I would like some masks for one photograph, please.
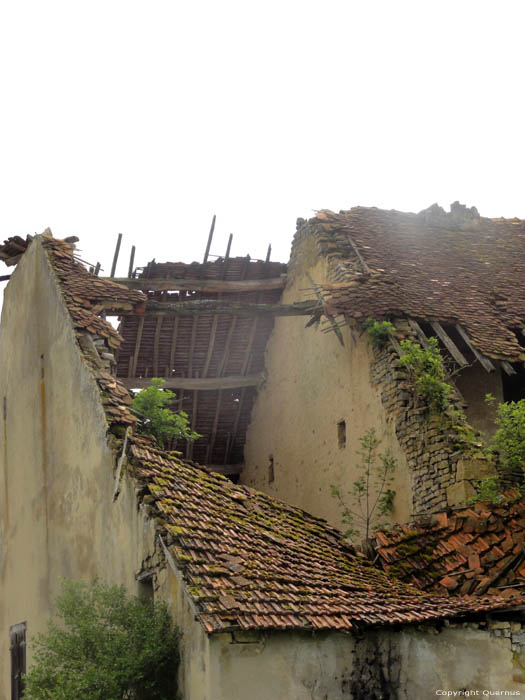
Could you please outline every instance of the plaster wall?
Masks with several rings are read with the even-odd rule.
[[[41,243],[36,239],[20,261],[6,289],[0,331],[0,397],[2,446],[0,458],[0,700],[10,699],[9,627],[26,620],[28,637],[27,660],[31,665],[33,648],[31,637],[45,629],[62,577],[90,581],[95,575],[108,582],[125,585],[131,592],[136,592],[135,574],[154,543],[152,526],[137,505],[133,483],[125,479],[117,502],[112,502],[115,460],[106,436],[107,426],[96,383],[79,350],[69,316]]]
[[[398,464],[392,488],[396,491],[392,522],[409,521],[412,510],[411,481],[404,453],[396,439],[394,422],[389,419],[383,407],[379,388],[371,384],[370,369],[374,357],[366,337],[352,337],[348,328],[342,328],[344,347],[340,345],[334,333],[321,333],[327,326],[305,328],[305,318],[286,317],[277,319],[266,352],[267,380],[257,395],[245,446],[245,465],[240,479],[242,483],[255,487],[326,519],[334,526],[343,527],[340,508],[332,496],[330,484],[338,485],[346,493],[358,475],[356,450],[360,449],[360,439],[368,429],[374,428],[382,441],[379,452],[390,449]],[[296,264],[283,295],[283,304],[307,298],[311,285],[307,272],[317,284],[327,280],[327,259],[318,259],[314,243],[306,238],[301,243],[300,264]],[[339,447],[337,425],[341,420],[346,422],[346,447]],[[273,482],[269,464],[273,458]]]
[[[525,691],[525,677],[521,668],[523,659],[512,653],[509,639],[495,638],[487,630],[471,629],[466,624],[457,628],[445,628],[439,633],[433,627],[423,631],[416,629],[371,631],[359,636],[337,633],[239,633],[217,635],[210,639],[210,668],[209,687],[212,695],[188,695],[187,700],[245,700],[326,700],[431,700],[440,691],[478,690],[481,698],[483,691]]]

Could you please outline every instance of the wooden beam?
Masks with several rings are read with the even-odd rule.
[[[135,250],[136,250],[135,246],[132,246],[131,251],[129,266],[128,271],[128,278],[132,278],[134,267]]]
[[[276,303],[270,304],[250,303],[234,301],[206,299],[200,299],[181,302],[165,303],[149,299],[146,303],[145,314],[150,316],[163,315],[194,316],[216,314],[223,314],[231,316],[247,316],[252,317],[257,315],[292,316],[311,316],[321,307],[320,303],[314,300],[307,300],[290,304],[284,304]],[[137,313],[133,310],[123,310],[121,315]]]
[[[214,213],[212,220],[212,222],[209,234],[206,248],[204,256],[203,263],[204,264],[207,262],[211,245],[216,221],[216,216]]]
[[[243,468],[243,464],[224,464],[222,465],[210,464],[206,466],[214,472],[225,475],[237,475],[241,473]]]
[[[479,352],[473,345],[468,335],[461,325],[456,324],[456,329],[470,349],[473,353],[476,358],[487,372],[491,372],[495,371],[495,367],[493,363],[486,357]]]
[[[138,359],[139,354],[142,335],[144,324],[144,315],[139,320],[136,339],[131,372],[131,377],[135,377],[136,375]],[[150,383],[148,381],[148,386]]]
[[[178,329],[179,321],[179,317],[175,317],[172,335],[170,352],[169,367],[169,371],[168,376],[171,377],[173,372],[175,356]]]
[[[507,375],[512,376],[512,375],[516,375],[517,373],[509,362],[505,361],[500,361],[500,364],[503,369]]]
[[[194,390],[193,395],[192,410],[190,427],[192,432],[195,432],[196,420],[197,420],[198,398],[199,394],[198,390]],[[186,440],[186,450],[185,454],[187,459],[191,459],[193,455],[194,440]]]
[[[358,248],[354,242],[349,236],[347,239],[348,240],[356,255],[361,265],[363,270],[365,273],[369,273],[370,269],[364,260],[360,253]]]
[[[110,276],[114,278],[118,259],[123,234],[119,232],[115,250]]]
[[[263,381],[264,377],[263,373],[251,375],[237,375],[221,377],[171,377],[167,379],[164,388],[173,390],[182,389],[191,391],[196,390],[202,391],[209,390],[232,389],[253,386],[257,386]],[[119,380],[129,389],[139,389],[147,387],[151,384],[151,380],[147,378],[139,378],[128,377]]]
[[[410,326],[415,332],[420,342],[424,347],[428,346],[428,338],[422,329],[418,322],[408,318],[408,322]]]
[[[462,367],[466,367],[469,363],[459,349],[446,332],[439,322],[431,322],[431,326],[438,336],[442,341],[456,362]]]
[[[286,286],[286,274],[279,277],[251,280],[227,280],[186,279],[154,278],[150,279],[145,277],[133,278],[119,278],[115,277],[103,278],[131,288],[143,291],[198,291],[210,293],[244,293],[281,289]]]
[[[153,377],[159,377],[158,371],[159,367],[158,366],[159,346],[160,338],[163,316],[159,316],[157,319],[154,338],[154,347],[153,370]]]

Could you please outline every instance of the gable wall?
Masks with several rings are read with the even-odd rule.
[[[121,584],[136,593],[135,574],[154,546],[154,532],[151,524],[136,504],[134,484],[126,478],[117,502],[112,502],[115,460],[106,437],[107,426],[97,386],[79,351],[69,316],[43,248],[37,239],[19,263],[6,290],[0,332],[0,404],[6,399],[6,417],[2,422],[2,447],[0,451],[0,651],[0,700],[10,699],[9,626],[27,620],[29,665],[33,653],[32,636],[45,628],[62,577],[89,581],[96,576],[110,583]]]
[[[348,328],[342,328],[344,347],[340,345],[334,333],[321,333],[325,326],[305,328],[306,319],[302,317],[277,318],[266,352],[267,380],[259,392],[253,411],[245,448],[245,465],[241,477],[242,482],[303,508],[339,527],[343,526],[340,510],[331,494],[330,485],[335,484],[348,491],[357,475],[359,440],[368,429],[375,428],[382,443],[379,452],[390,449],[398,463],[393,487],[396,492],[393,522],[407,521],[412,511],[411,482],[404,454],[395,435],[394,426],[384,411],[379,387],[372,385],[370,374],[373,353],[365,336],[352,338]],[[313,237],[303,239],[289,274],[289,281],[283,295],[283,304],[304,299],[312,295],[308,272],[316,283],[325,283],[328,273],[327,257],[319,257]],[[346,420],[346,448],[340,448],[338,444],[337,422]],[[269,481],[269,456],[274,460],[274,482]]]

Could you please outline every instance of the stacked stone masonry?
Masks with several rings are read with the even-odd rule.
[[[398,363],[399,356],[394,346],[390,344],[385,348],[375,352],[375,361],[371,367],[371,383],[380,389],[382,402],[389,421],[394,421],[396,437],[405,453],[412,480],[413,515],[440,511],[463,500],[474,493],[471,483],[463,479],[458,481],[458,462],[464,458],[466,453],[473,457],[479,449],[465,442],[461,435],[455,433],[445,415],[432,415],[426,406],[417,404],[412,386],[405,371]],[[417,342],[406,322],[396,320],[396,334],[400,337],[409,338]],[[454,391],[451,396],[451,409],[461,411],[463,406],[459,397]]]

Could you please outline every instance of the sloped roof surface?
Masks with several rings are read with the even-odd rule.
[[[436,206],[418,214],[359,207],[337,214],[327,211],[320,212],[308,223],[318,235],[325,252],[337,260],[334,283],[327,287],[332,307],[357,319],[402,316],[461,324],[467,331],[475,347],[484,355],[516,362],[524,357],[515,331],[525,326],[525,286],[521,282],[525,277],[525,221],[483,218],[457,204],[449,215]]]
[[[138,476],[147,486],[157,512],[173,542],[171,549],[178,566],[183,568],[187,589],[200,611],[199,618],[209,633],[231,628],[304,629],[350,629],[361,626],[416,622],[505,606],[509,602],[502,599],[454,599],[424,594],[377,569],[345,542],[341,533],[308,513],[244,486],[234,485],[222,476],[182,461],[176,453],[161,452],[145,440],[135,436],[131,449]]]
[[[486,593],[496,595],[515,595],[525,593],[525,504],[521,499],[503,505],[478,504],[450,513],[441,513],[419,523],[401,526],[376,534],[379,559],[384,570],[426,591],[434,591],[442,595],[482,595]],[[508,492],[508,498],[517,498],[520,494]]]

